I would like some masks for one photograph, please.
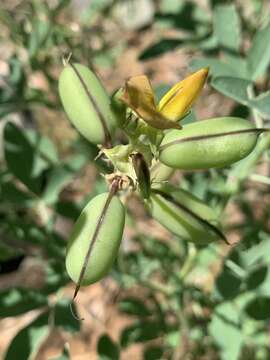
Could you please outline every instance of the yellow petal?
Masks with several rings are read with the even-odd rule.
[[[172,121],[176,121],[180,120],[183,116],[187,114],[195,100],[196,100],[202,89],[206,80],[208,73],[209,68],[203,68],[190,75],[186,78],[178,83],[169,90],[162,98],[159,103],[158,108],[161,114]]]
[[[158,129],[181,128],[178,124],[169,120],[163,114],[159,113],[157,109],[155,104],[154,93],[149,80],[145,75],[140,75],[138,76],[132,77],[126,82],[123,94],[121,98],[123,102],[127,104],[135,113],[147,123],[151,126]]]

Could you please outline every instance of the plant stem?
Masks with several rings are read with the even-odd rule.
[[[188,254],[183,265],[181,269],[178,273],[178,278],[179,278],[181,282],[183,282],[188,274],[190,273],[196,262],[197,256],[197,250],[195,246],[193,244],[189,243],[188,244]]]
[[[138,279],[139,283],[145,287],[154,291],[157,291],[162,293],[166,296],[170,296],[173,294],[174,290],[173,288],[168,286],[164,285],[161,283],[154,281],[142,279]]]
[[[253,181],[268,185],[270,185],[270,178],[266,176],[258,174],[253,174],[251,175],[250,175],[249,179]]]
[[[255,123],[257,128],[262,128],[263,126],[263,120],[260,114],[256,109],[252,108],[251,110],[254,118]],[[248,86],[247,91],[247,92],[249,99],[253,99],[255,96],[254,88],[253,84],[252,84]]]

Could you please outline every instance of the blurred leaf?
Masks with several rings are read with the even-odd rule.
[[[230,65],[229,66],[235,70],[233,71],[237,74],[236,77],[245,79],[250,80],[250,75],[248,71],[246,58],[245,58],[238,54],[234,53],[225,53],[223,57],[225,63]],[[232,77],[232,73],[228,75]]]
[[[154,88],[156,102],[158,103],[165,94],[170,90],[171,86],[167,84],[160,84]]]
[[[224,76],[214,78],[211,82],[211,85],[217,90],[223,94],[227,96],[244,105],[249,106],[249,99],[247,93],[247,88],[252,84],[250,81],[243,79],[234,77]]]
[[[216,286],[219,293],[224,299],[228,299],[236,297],[240,291],[240,289],[242,282],[239,278],[238,276],[225,266],[223,270],[219,275],[216,280]]]
[[[242,257],[244,261],[247,268],[249,268],[259,262],[261,262],[270,263],[270,247],[269,234],[265,234],[265,236],[262,235],[264,234],[260,234],[260,238],[261,240],[259,243],[255,244],[247,250],[242,252]]]
[[[24,134],[18,127],[11,123],[7,123],[4,129],[4,143],[5,157],[8,167],[9,171],[25,184],[32,192],[38,193],[41,185],[39,177],[33,176],[34,160],[34,156],[35,154],[30,142]]]
[[[20,189],[10,182],[5,182],[1,184],[1,198],[2,202],[7,201],[14,204],[27,207],[33,205],[33,201],[36,200],[33,196],[33,195],[26,192]]]
[[[29,38],[28,51],[31,58],[34,58],[42,47],[47,39],[50,33],[52,26],[52,25],[48,20],[44,20],[39,18],[36,16],[33,21],[32,26],[33,27],[30,33]]]
[[[253,290],[260,286],[263,283],[267,276],[268,271],[268,267],[264,265],[257,268],[256,268],[250,272],[246,281],[248,290]]]
[[[258,30],[252,42],[252,44],[249,50],[247,59],[248,61],[248,65],[251,78],[255,80],[260,76],[264,75],[270,63],[270,23],[264,29]]]
[[[181,120],[181,125],[183,126],[194,122],[197,121],[196,115],[194,110],[191,109],[187,115],[182,119],[184,120]]]
[[[133,343],[141,342],[145,342],[157,338],[161,335],[163,331],[162,327],[160,323],[155,321],[139,321],[134,323],[134,324],[127,327],[122,331],[121,338],[121,346],[125,348],[126,347]]]
[[[208,13],[195,3],[187,1],[177,2],[178,1],[171,0],[171,4],[174,1],[175,3],[170,7],[174,6],[177,12],[169,10],[169,6],[168,0],[165,0],[167,8],[167,10],[163,8],[164,12],[156,14],[155,20],[156,24],[183,30],[186,32],[191,33],[193,36],[199,34],[205,33],[205,29],[209,29],[209,17]],[[178,9],[176,7],[178,2]],[[160,10],[162,11],[162,6]]]
[[[5,290],[0,293],[0,317],[16,316],[37,308],[42,307],[47,305],[47,297],[41,294],[37,291],[31,289],[13,288],[14,289]]]
[[[256,320],[269,320],[270,316],[270,297],[264,296],[259,296],[249,302],[246,307],[245,310],[248,315]]]
[[[212,315],[210,324],[209,325],[209,331],[218,346],[220,347],[222,360],[238,360],[241,350],[243,343],[243,336],[241,328],[239,316],[239,312],[237,308],[233,306],[233,303],[225,303],[216,307],[215,311]]]
[[[118,346],[107,334],[103,334],[98,340],[97,349],[97,351],[99,355],[99,359],[102,360],[118,360],[120,355],[120,350]]]
[[[139,56],[139,60],[147,60],[151,58],[159,56],[170,51],[174,50],[180,46],[187,43],[189,39],[186,40],[182,39],[162,39],[160,41],[144,50]]]
[[[164,349],[162,347],[154,346],[148,346],[144,351],[143,359],[146,360],[158,360],[163,359]]]
[[[57,259],[58,261],[64,257],[65,248],[66,242],[60,237],[53,233],[49,234],[45,228],[32,224],[27,223],[23,220],[16,218],[12,222],[11,219],[8,223],[7,234],[15,238],[17,242],[24,242],[26,245],[37,246],[47,253],[51,259]]]
[[[57,213],[63,216],[72,220],[76,220],[80,214],[81,210],[81,206],[79,206],[73,202],[71,201],[59,201],[56,205],[56,209]]]
[[[28,130],[25,131],[25,135],[28,139],[33,149],[34,157],[34,165],[32,171],[33,176],[38,176],[46,169],[50,166],[57,164],[59,160],[58,157],[57,150],[55,146],[52,141],[48,138],[35,131]]]
[[[33,321],[17,333],[17,335],[13,338],[5,356],[3,360],[12,360],[16,359],[25,360],[30,360],[34,359],[40,347],[50,333],[50,329],[48,325],[48,312],[39,316]]]
[[[31,310],[42,307],[47,305],[47,297],[42,294],[38,291],[30,289],[16,288],[11,289],[0,292],[0,317],[18,316]]]
[[[46,204],[54,204],[58,200],[59,194],[66,185],[72,180],[75,175],[87,161],[86,157],[82,155],[80,155],[71,158],[60,165],[53,167],[48,174],[48,178],[46,187],[42,196],[43,199]]]
[[[248,86],[253,84],[248,80],[239,78],[229,77],[221,76],[223,77],[217,77],[211,80],[211,84],[214,88],[223,94],[246,106],[253,108],[257,110],[264,116],[270,118],[270,93],[268,92],[263,93],[256,97],[252,99],[248,98],[247,90]]]
[[[269,118],[270,116],[270,92],[268,91],[261,94],[248,102],[251,104],[249,105],[258,110],[259,110],[262,115]]]
[[[71,312],[70,305],[70,299],[63,299],[59,301],[58,301],[54,309],[54,322],[55,326],[61,327],[63,330],[72,333],[78,332],[80,329],[80,322],[76,319],[74,317]]]
[[[0,242],[0,274],[2,271],[3,264],[1,264],[1,262],[5,262],[18,256],[22,254],[22,252],[21,250],[14,247],[8,245],[2,242]]]
[[[144,302],[137,298],[133,297],[126,297],[125,299],[121,300],[119,304],[119,308],[121,312],[140,317],[150,316],[152,312],[151,312],[145,304]]]
[[[215,77],[222,76],[238,76],[238,71],[230,64],[226,63],[215,58],[207,57],[203,58],[196,58],[192,60],[190,64],[191,68],[195,71],[203,67],[210,67],[210,74]]]
[[[161,12],[164,13],[176,14],[180,11],[182,6],[183,6],[183,3],[175,1],[176,0],[161,0],[160,7]]]
[[[52,140],[47,137],[42,135],[36,131],[32,130],[27,130],[25,134],[34,148],[35,150],[47,163],[52,164],[57,164],[59,160],[57,151],[56,147],[52,141]]]
[[[47,265],[45,271],[46,269],[46,275],[44,287],[39,291],[43,294],[48,296],[50,294],[56,291],[60,288],[67,284],[70,280],[70,279],[67,274],[64,261],[59,261],[59,258],[57,262],[57,260],[50,260]]]
[[[236,8],[235,4],[228,4],[215,6],[214,10],[213,19],[214,33],[217,38],[220,45],[225,49],[226,49],[238,52],[241,42],[241,33],[240,20]]]

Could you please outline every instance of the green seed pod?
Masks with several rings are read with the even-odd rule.
[[[123,93],[123,89],[121,88],[120,88],[112,95],[111,100],[111,106],[112,110],[114,113],[120,127],[121,127],[125,124],[126,120],[126,116],[127,108],[125,104],[121,101],[121,97]]]
[[[168,132],[164,137],[161,144],[159,158],[165,165],[175,168],[191,170],[196,169],[203,169],[224,167],[240,160],[248,155],[255,147],[259,134],[265,130],[256,128],[251,123],[241,118],[228,117],[210,119],[186,125],[182,130],[173,130]]]
[[[157,189],[153,189],[148,204],[148,208],[154,218],[170,231],[184,240],[200,245],[205,245],[219,239],[222,239],[227,242],[225,237],[219,228],[217,216],[214,211],[200,200],[188,192],[181,189],[176,189],[169,184]]]
[[[74,299],[81,285],[89,285],[99,280],[107,274],[113,264],[119,248],[122,237],[125,219],[125,210],[119,198],[111,192],[101,194],[93,198],[84,208],[75,225],[69,240],[66,257],[66,268],[70,278],[77,284]]]
[[[175,170],[172,168],[165,165],[159,161],[158,161],[151,167],[150,172],[152,182],[156,183],[165,181],[169,179],[171,177]]]
[[[69,63],[63,70],[59,79],[59,93],[64,108],[70,120],[80,133],[83,136],[91,142],[95,144],[103,144],[107,147],[110,147],[111,143],[111,138],[117,123],[115,116],[110,106],[110,100],[104,88],[94,73],[86,67],[82,65]]]
[[[150,194],[150,174],[148,166],[142,154],[141,153],[131,154],[132,157],[132,161],[133,167],[135,171],[139,187],[140,192],[142,197],[145,199],[149,198]]]

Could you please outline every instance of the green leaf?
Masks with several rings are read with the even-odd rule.
[[[120,355],[120,351],[119,346],[106,334],[104,334],[99,338],[97,346],[97,351],[99,355],[99,359],[102,360],[118,360]]]
[[[33,149],[34,157],[34,166],[32,172],[33,176],[39,176],[42,172],[50,166],[57,164],[59,160],[56,147],[50,139],[44,136],[41,136],[38,132],[30,130],[25,131],[25,135],[29,141]]]
[[[261,262],[270,263],[270,243],[269,234],[260,234],[261,241],[259,243],[255,244],[250,248],[242,253],[242,258],[244,259],[245,265],[248,269],[249,268],[259,262]]]
[[[144,350],[144,354],[143,359],[146,360],[158,360],[163,359],[164,351],[165,350],[161,347],[157,346],[149,346]],[[179,342],[179,339],[178,340]]]
[[[210,67],[210,74],[215,77],[222,76],[238,76],[238,71],[232,65],[219,60],[215,58],[207,57],[203,58],[201,58],[193,59],[190,64],[191,68],[195,71],[203,67]]]
[[[31,144],[21,129],[11,123],[7,123],[4,129],[4,145],[5,157],[8,168],[10,172],[27,186],[32,192],[38,193],[40,189],[41,183],[40,178],[33,175],[34,161],[34,150]]]
[[[165,38],[154,44],[145,49],[139,56],[139,60],[147,60],[161,55],[170,51],[172,51],[185,44],[192,40],[188,39],[167,39]]]
[[[0,292],[0,317],[18,316],[31,310],[42,307],[47,305],[47,296],[44,295],[37,291],[28,289],[18,288],[11,289]]]
[[[264,116],[270,118],[270,92],[263,93],[256,97],[251,100],[248,96],[248,91],[247,93],[248,86],[252,85],[251,81],[241,78],[220,76],[215,78],[211,81],[211,85],[218,91],[227,96],[233,99],[239,103],[246,106],[257,110]]]
[[[246,281],[248,290],[253,290],[260,286],[265,280],[267,276],[268,271],[268,267],[264,265],[262,265],[252,270],[249,274]]]
[[[247,92],[247,89],[252,83],[248,80],[243,79],[234,77],[224,76],[214,78],[211,82],[211,85],[217,90],[223,94],[227,96],[244,105],[249,106],[249,100]]]
[[[1,201],[7,201],[10,203],[16,204],[16,205],[28,207],[33,205],[34,197],[33,195],[26,192],[20,189],[10,182],[6,182],[1,184]]]
[[[58,302],[54,309],[54,322],[55,326],[61,327],[64,330],[71,333],[75,333],[79,331],[80,329],[80,322],[72,316],[71,310],[70,307],[70,299],[63,299],[59,301]]]
[[[34,18],[34,19],[32,32],[31,30],[29,38],[28,50],[30,57],[33,58],[37,55],[37,53],[45,42],[49,35],[52,28],[52,27],[51,23],[47,20],[42,20],[37,17]]]
[[[258,30],[254,38],[250,49],[249,50],[247,59],[248,61],[248,65],[251,78],[255,80],[259,77],[264,75],[270,63],[270,23],[264,29]]]
[[[216,307],[216,308],[212,316],[211,321],[209,325],[209,331],[214,340],[221,350],[221,360],[238,360],[239,356],[243,343],[243,337],[240,324],[239,313],[238,309],[234,307],[232,303],[224,303]]]
[[[245,310],[248,315],[256,320],[269,320],[270,318],[270,297],[268,296],[259,296],[249,302],[245,308]]]
[[[232,69],[234,69],[235,74],[236,72],[236,77],[245,79],[250,80],[250,75],[248,71],[246,58],[245,58],[238,54],[232,53],[225,53],[223,59],[226,64],[229,64]],[[234,75],[232,73],[228,75],[230,76]]]
[[[52,168],[48,176],[48,182],[45,189],[43,194],[42,197],[45,203],[49,205],[54,204],[58,199],[58,197],[63,188],[71,181],[74,175],[74,171],[69,167],[65,164],[59,166],[58,167]]]
[[[0,262],[5,262],[9,260],[17,257],[22,254],[22,252],[21,250],[14,247],[12,247],[2,242],[0,242]],[[3,264],[1,265],[0,263],[0,273],[2,272],[2,268]]]
[[[120,311],[127,314],[134,315],[140,317],[150,316],[151,314],[151,312],[147,307],[143,301],[134,297],[126,297],[126,298],[120,301],[119,306]]]
[[[25,327],[20,331],[17,334],[12,340],[10,345],[4,358],[4,360],[12,360],[16,359],[25,360],[30,360],[34,359],[40,347],[50,333],[50,329],[48,325],[48,313],[46,312],[38,317],[32,322]]]
[[[127,327],[122,331],[121,338],[121,345],[122,347],[126,347],[131,344],[134,343],[141,342],[145,342],[151,340],[152,340],[161,336],[163,329],[160,323],[156,321],[150,320],[152,321],[139,321]]]
[[[214,8],[213,21],[214,33],[217,38],[220,45],[225,49],[238,52],[240,47],[241,41],[241,29],[240,20],[236,8],[235,4],[229,4],[227,5],[219,5]]]
[[[237,296],[240,291],[241,283],[243,282],[240,280],[238,276],[225,266],[223,270],[216,280],[216,286],[219,293],[224,299],[235,298],[233,297]]]
[[[249,101],[250,106],[256,109],[264,116],[269,118],[270,116],[270,92],[268,91],[266,92],[260,94],[260,95]]]

